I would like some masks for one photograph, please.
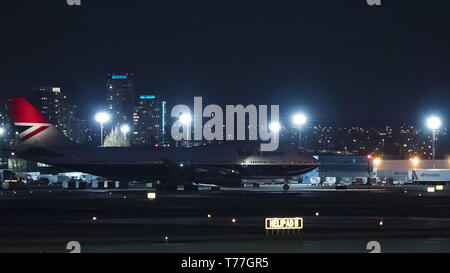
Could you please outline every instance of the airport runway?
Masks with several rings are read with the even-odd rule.
[[[157,200],[147,200],[147,189],[102,191],[98,190],[66,190],[36,187],[22,191],[0,193],[0,252],[69,252],[65,245],[70,241],[79,241],[83,252],[279,252],[368,252],[366,246],[369,241],[379,241],[383,252],[450,252],[450,191],[427,193],[425,186],[394,187],[390,188],[334,190],[330,188],[294,186],[287,193],[280,190],[282,186],[264,186],[260,188],[228,189],[217,192],[206,191],[194,192],[157,192]],[[264,227],[265,217],[304,217],[304,229],[296,232],[267,232]]]

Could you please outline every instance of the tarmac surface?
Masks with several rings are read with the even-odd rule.
[[[47,187],[34,187],[19,191],[0,191],[0,252],[32,252],[71,252],[66,248],[68,241],[80,242],[82,252],[126,252],[241,253],[256,252],[260,253],[311,252],[370,252],[366,244],[372,240],[380,243],[382,252],[450,252],[450,186],[433,193],[428,193],[425,186],[404,186],[337,190],[329,187],[294,185],[285,193],[279,185],[256,188],[224,188],[220,191],[202,190],[198,192],[156,192],[156,200],[147,200],[147,192],[155,192],[150,189],[108,190],[66,190]],[[303,217],[303,229],[294,231],[265,231],[265,221],[266,217]]]

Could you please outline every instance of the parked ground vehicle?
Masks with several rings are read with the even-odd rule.
[[[19,178],[19,177],[16,173],[11,170],[7,169],[2,169],[4,170],[0,170],[0,174],[1,188],[4,190],[13,190],[25,188],[25,184],[23,180]]]

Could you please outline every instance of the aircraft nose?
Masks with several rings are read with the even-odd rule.
[[[310,155],[310,158],[311,162],[315,162],[313,163],[319,165],[320,164],[319,160],[315,157],[316,156]]]

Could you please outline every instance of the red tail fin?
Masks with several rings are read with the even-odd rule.
[[[8,106],[13,119],[14,123],[49,123],[47,119],[32,106],[25,98],[21,97],[17,97],[8,99]]]
[[[34,146],[40,146],[73,145],[74,143],[69,140],[40,113],[23,97],[16,97],[14,98],[8,99],[8,106],[13,120],[19,134],[21,145]]]

